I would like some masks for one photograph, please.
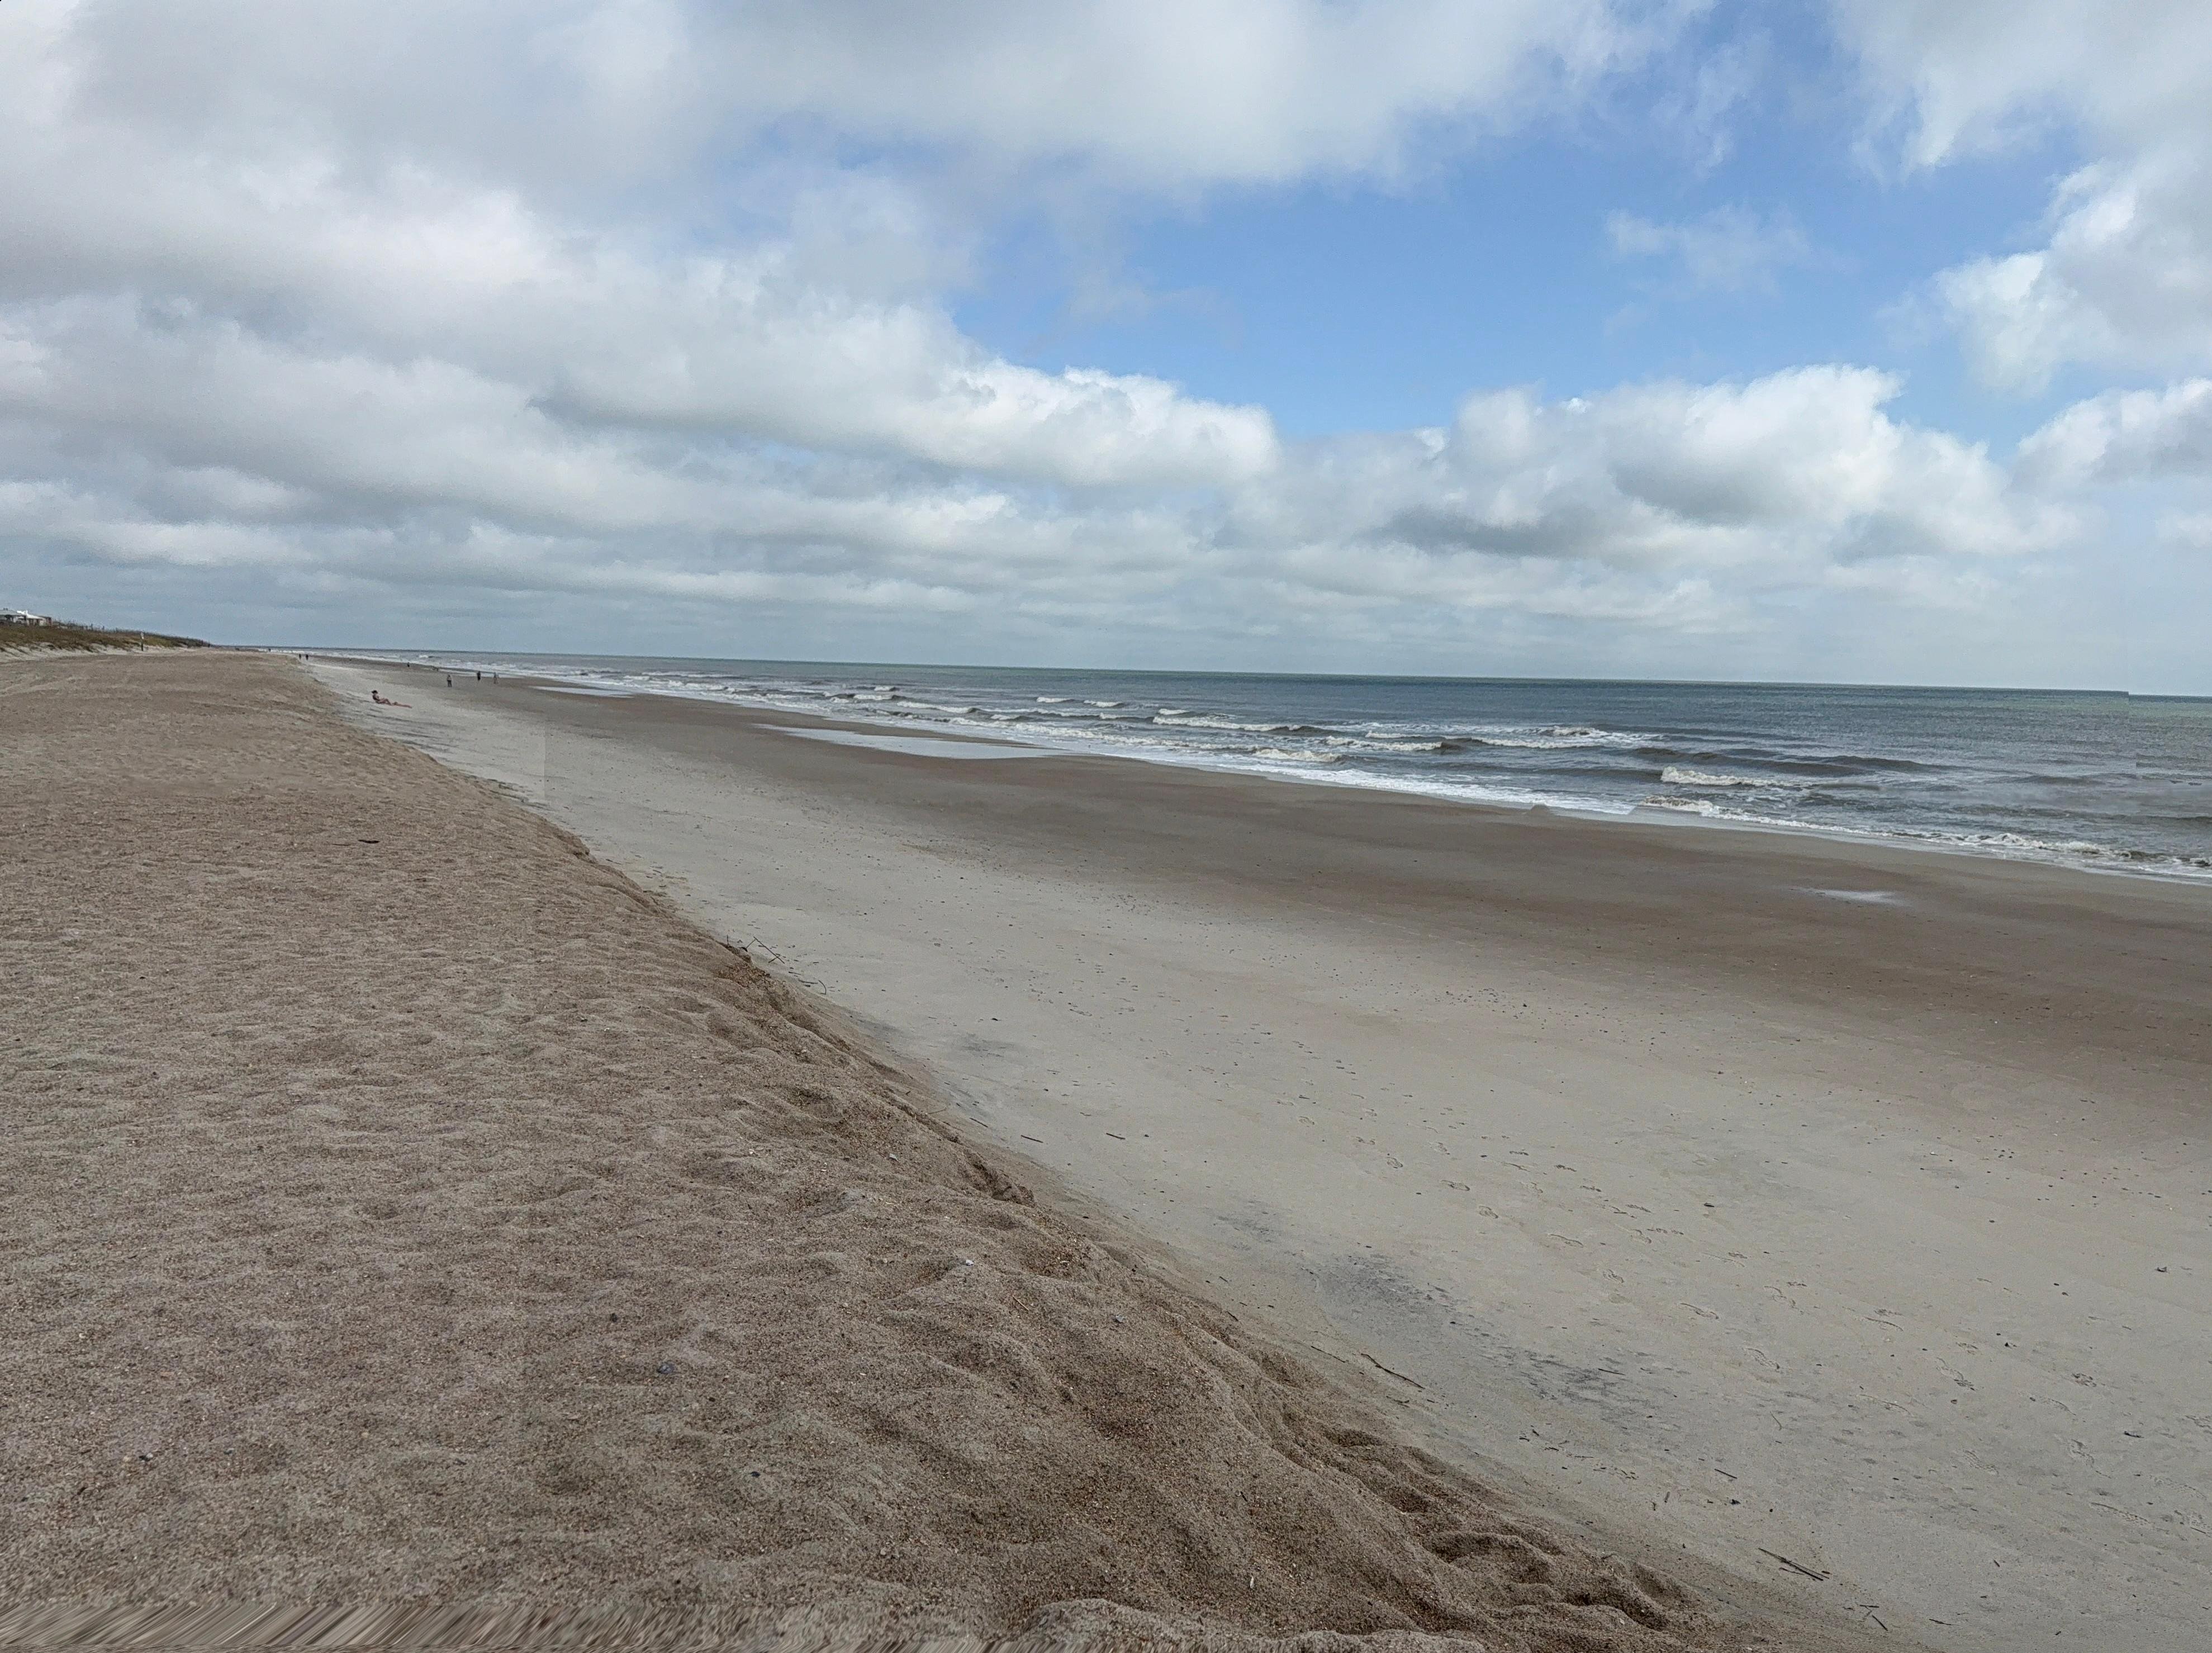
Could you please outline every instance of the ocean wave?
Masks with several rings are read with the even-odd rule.
[[[1698,788],[1714,788],[1790,787],[1801,784],[1788,777],[1759,777],[1705,771],[1681,766],[1669,766],[1663,769],[1660,777],[1663,784]]]
[[[1307,764],[1334,764],[1344,762],[1348,754],[1339,752],[1317,752],[1309,749],[1297,749],[1267,746],[1251,749],[1248,756],[1273,762]]]
[[[1457,737],[1480,745],[1506,749],[1551,751],[1596,747],[1632,748],[1654,739],[1650,734],[1597,730],[1585,726],[1551,726],[1538,729],[1481,728]]]
[[[2134,771],[2082,773],[2029,772],[2018,777],[2021,782],[2033,785],[2100,788],[2136,784],[2138,778]]]
[[[1895,823],[1879,825],[1808,821],[1733,808],[1713,799],[1652,793],[1639,806],[1759,829],[1802,831],[1825,837],[1842,836],[1858,841],[1917,845],[1925,848],[2073,866],[2083,869],[2108,869],[2201,880],[2212,871],[2212,856],[2192,856],[2072,838],[2049,838],[2002,830],[1948,829]]]
[[[1039,695],[1035,697],[1036,702],[1039,704],[1058,704],[1067,703],[1075,697],[1070,696]]]
[[[1843,754],[1823,761],[1850,765],[1857,769],[1903,773],[1926,773],[1941,767],[1917,760],[1883,756],[1860,754]]]
[[[2119,868],[2135,872],[2158,872],[2196,878],[2212,867],[2212,857],[2196,857],[2124,845],[2101,844],[2081,839],[2051,840],[2011,831],[1978,831],[1904,828],[1894,835],[1918,840],[1937,848],[1958,849],[2015,859],[2054,860],[2081,866]]]
[[[1190,711],[1184,708],[1164,708],[1155,714],[1151,721],[1167,726],[1214,729],[1229,731],[1265,732],[1273,726],[1244,723],[1213,714]]]
[[[1157,726],[1171,729],[1197,729],[1218,732],[1285,736],[1328,737],[1338,732],[1327,727],[1308,724],[1258,723],[1242,721],[1212,714],[1177,712],[1164,709],[1149,720]]]
[[[1928,771],[1932,766],[1913,761],[1848,754],[1795,754],[1764,748],[1689,746],[1656,742],[1633,747],[1633,755],[1656,762],[1680,763],[1691,766],[1749,763],[1795,775],[1828,780],[1864,778],[1875,772]]]
[[[1116,725],[1153,725],[1154,720],[1149,714],[1091,710],[1086,707],[1060,706],[1012,709],[979,709],[979,714],[1001,724],[1023,724],[1037,728],[1067,730],[1073,733]]]

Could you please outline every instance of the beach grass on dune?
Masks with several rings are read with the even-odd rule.
[[[58,622],[40,625],[12,625],[0,628],[0,653],[74,653],[128,649],[205,648],[210,646],[202,639],[135,630],[116,629]]]

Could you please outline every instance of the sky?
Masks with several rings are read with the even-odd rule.
[[[2212,694],[2212,14],[2201,0],[729,0],[8,1],[0,5],[0,605],[250,643],[1184,669],[1978,684]]]

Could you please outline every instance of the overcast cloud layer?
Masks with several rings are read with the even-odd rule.
[[[1900,182],[2027,143],[2064,149],[2040,223],[1880,301],[1942,331],[1975,375],[2002,441],[1913,422],[1898,368],[1808,347],[1799,365],[1710,380],[1642,377],[1574,398],[1516,384],[1468,384],[1429,428],[1288,437],[1267,408],[1099,362],[1036,367],[986,346],[955,320],[961,295],[990,282],[994,227],[1024,215],[1206,214],[1224,191],[1401,190],[1580,117],[1686,127],[1715,166],[1756,63],[1698,9],[1559,0],[1343,5],[1296,0],[917,7],[861,0],[726,7],[673,0],[333,0],[174,8],[144,0],[9,0],[0,30],[0,600],[251,640],[1202,666],[2074,682],[2212,692],[2212,14],[2191,5],[1842,0],[1826,18],[1842,149]],[[1783,203],[1656,218],[1620,210],[1588,229],[1625,277],[1755,297],[1825,260]]]

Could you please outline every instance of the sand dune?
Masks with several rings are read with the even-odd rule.
[[[1637,1559],[1594,1545],[1397,1437],[1368,1401],[1199,1295],[1107,1216],[1040,1207],[1018,1161],[953,1126],[939,1100],[842,1024],[481,782],[343,724],[295,665],[246,656],[143,656],[0,667],[5,1073],[0,1178],[10,1329],[0,1352],[0,1581],[15,1637],[235,1640],[251,1609],[88,1613],[88,1604],[242,1601],[357,1613],[307,1622],[331,1644],[436,1631],[449,1642],[523,1623],[685,1635],[781,1626],[794,1644],[899,1631],[1129,1646],[1206,1634],[1219,1647],[1318,1632],[1558,1650],[1828,1646],[1826,1635],[1723,1612]]]

